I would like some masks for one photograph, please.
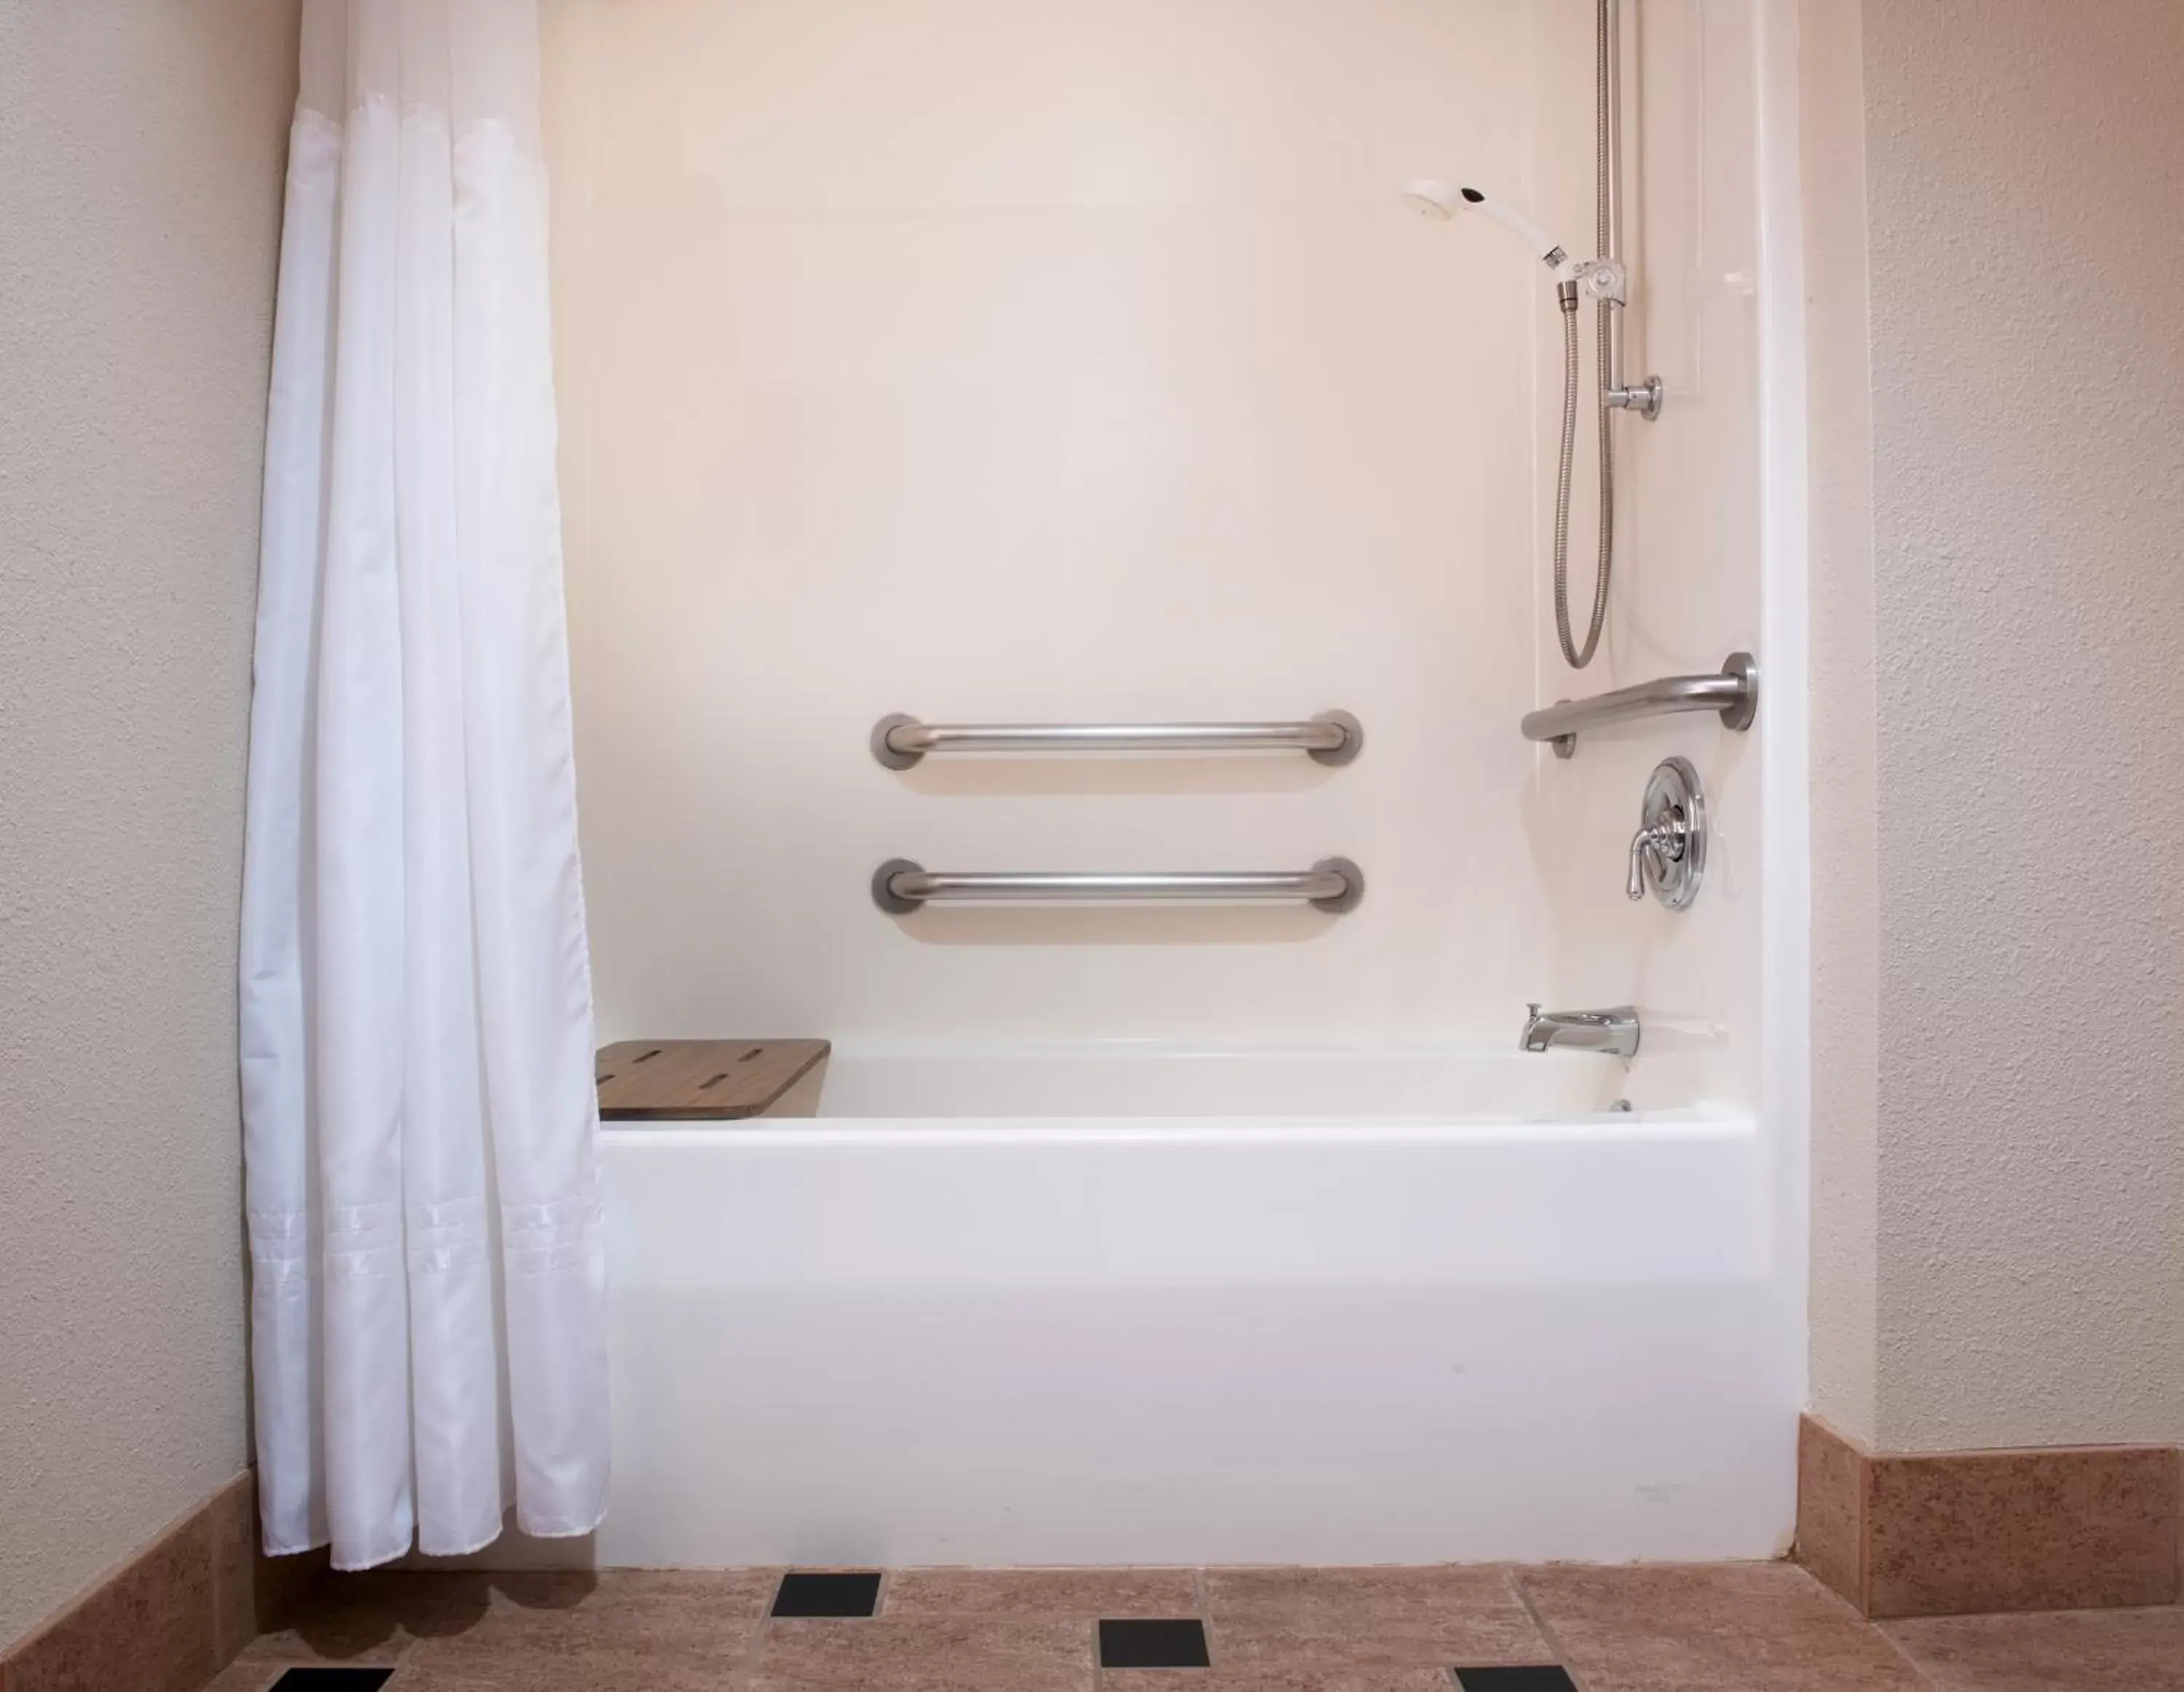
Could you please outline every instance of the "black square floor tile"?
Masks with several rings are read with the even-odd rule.
[[[1103,1669],[1205,1668],[1210,1665],[1203,1623],[1196,1619],[1119,1620],[1105,1618],[1099,1622],[1099,1661]]]
[[[1467,1692],[1576,1692],[1573,1682],[1561,1666],[1535,1666],[1459,1668],[1455,1671],[1459,1685]]]
[[[392,1677],[393,1668],[377,1667],[309,1667],[287,1669],[272,1686],[268,1692],[375,1692]]]
[[[882,1577],[878,1572],[790,1572],[783,1576],[771,1612],[774,1617],[800,1618],[870,1618],[875,1612]]]

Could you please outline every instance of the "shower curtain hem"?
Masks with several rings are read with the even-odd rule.
[[[337,1556],[330,1559],[330,1567],[337,1572],[359,1572],[382,1567],[409,1555],[414,1545],[413,1538],[406,1538],[398,1547],[391,1550],[376,1550],[359,1558],[346,1560]]]
[[[519,1509],[516,1529],[530,1537],[542,1539],[566,1539],[580,1538],[596,1532],[604,1523],[610,1511],[603,1507],[586,1521],[567,1525],[542,1525],[525,1520]]]
[[[276,1545],[261,1541],[261,1554],[267,1556],[286,1556],[306,1555],[328,1547],[331,1544],[331,1537],[327,1536],[293,1545]]]

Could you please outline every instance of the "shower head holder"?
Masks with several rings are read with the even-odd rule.
[[[1584,294],[1598,303],[1621,305],[1627,303],[1628,274],[1625,267],[1617,259],[1602,259],[1578,264],[1576,280]]]

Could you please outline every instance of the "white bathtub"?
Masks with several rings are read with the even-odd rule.
[[[1130,1051],[837,1056],[821,1119],[740,1127],[616,1126],[606,1132],[616,1438],[614,1505],[597,1550],[603,1564],[1367,1562],[1769,1556],[1784,1548],[1792,1514],[1797,1316],[1769,1218],[1767,1161],[1750,1116],[1703,1109],[1580,1115],[1625,1072],[1613,1060],[1447,1054],[1186,1054]]]

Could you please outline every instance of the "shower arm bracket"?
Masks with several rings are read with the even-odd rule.
[[[1631,410],[1650,421],[1658,418],[1663,400],[1663,385],[1658,376],[1646,376],[1634,385],[1624,385],[1620,367],[1622,348],[1620,314],[1627,307],[1628,275],[1619,260],[1607,259],[1581,267],[1579,280],[1581,291],[1610,309],[1616,320],[1608,337],[1611,366],[1601,387],[1601,404],[1604,408]]]
[[[1574,312],[1585,297],[1609,309],[1616,320],[1610,333],[1608,355],[1612,365],[1600,389],[1600,403],[1604,409],[1628,409],[1650,421],[1658,419],[1663,402],[1663,385],[1658,376],[1647,376],[1635,385],[1624,385],[1620,380],[1621,336],[1620,314],[1627,307],[1628,273],[1621,261],[1613,258],[1570,263],[1558,275],[1557,292],[1559,306],[1565,314]]]

